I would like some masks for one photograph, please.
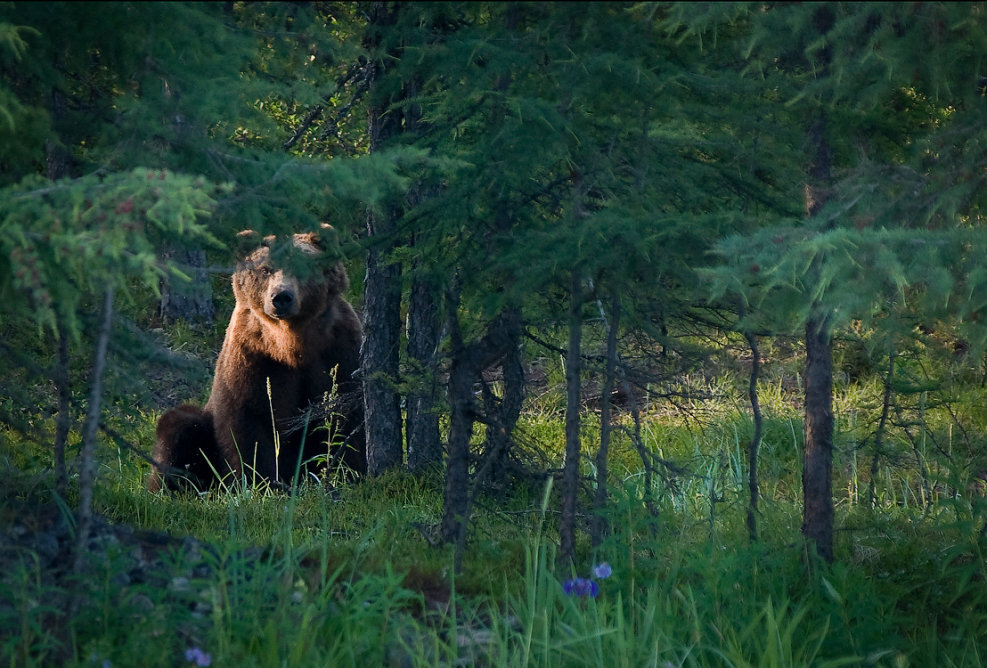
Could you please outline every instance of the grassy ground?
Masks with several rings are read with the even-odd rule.
[[[843,386],[836,401],[839,435],[834,484],[837,503],[837,564],[809,566],[799,540],[801,423],[798,405],[781,380],[761,386],[767,420],[760,461],[762,499],[757,542],[749,541],[746,525],[746,444],[752,427],[741,394],[730,383],[708,387],[710,399],[683,413],[652,408],[641,424],[648,446],[678,467],[646,487],[636,453],[626,436],[616,436],[611,458],[610,536],[595,552],[583,535],[576,573],[555,565],[557,489],[543,481],[478,501],[462,573],[453,573],[451,550],[429,544],[442,510],[441,480],[393,474],[330,492],[311,486],[290,497],[257,489],[198,498],[148,494],[141,486],[147,466],[125,452],[104,450],[95,504],[113,524],[197,539],[165,543],[135,576],[135,546],[123,539],[102,548],[82,583],[44,573],[43,559],[22,548],[3,560],[5,595],[0,595],[0,656],[7,665],[420,666],[490,665],[577,666],[783,666],[806,665],[978,666],[987,661],[987,580],[982,529],[987,506],[973,490],[969,457],[946,457],[947,439],[889,439],[870,487],[873,450],[868,445],[881,392],[876,383]],[[47,504],[49,479],[38,467],[44,458],[31,443],[7,444],[5,467],[27,472],[11,475],[2,516],[9,532],[28,503]],[[520,432],[560,466],[562,421],[549,400],[528,406]],[[577,576],[596,582],[596,597],[566,593],[565,582]],[[153,415],[133,426],[135,442],[146,442],[154,422]],[[584,446],[592,453],[599,429],[587,413]],[[61,601],[75,601],[75,615],[62,614]],[[593,572],[603,562],[613,570],[606,579]],[[655,514],[647,511],[644,498],[654,499]],[[947,434],[946,422],[929,435]]]

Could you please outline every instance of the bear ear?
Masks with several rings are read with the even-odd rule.
[[[295,245],[306,245],[311,246],[320,251],[325,251],[337,245],[338,243],[335,229],[329,224],[324,222],[320,224],[320,231],[316,231],[303,233],[298,233],[294,235]]]
[[[293,235],[293,240],[296,247],[311,253],[320,252],[324,250],[321,240],[317,234],[312,231],[307,233],[297,233]]]
[[[240,256],[245,256],[251,253],[259,247],[268,247],[274,242],[275,238],[273,235],[262,238],[258,232],[250,229],[246,229],[237,233],[236,238],[235,251]]]
[[[326,271],[327,286],[330,294],[343,294],[350,286],[348,276],[342,263],[338,263]]]

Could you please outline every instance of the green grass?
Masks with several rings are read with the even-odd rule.
[[[192,665],[184,656],[191,647],[210,653],[212,666],[436,665],[615,666],[979,666],[987,657],[987,601],[983,498],[967,491],[972,469],[957,438],[950,459],[941,453],[951,421],[927,408],[928,435],[914,444],[892,433],[874,484],[876,505],[867,502],[871,457],[867,443],[881,399],[879,383],[842,387],[836,398],[839,432],[833,469],[837,512],[837,564],[809,566],[800,539],[801,414],[780,383],[765,382],[761,396],[766,418],[760,465],[762,494],[758,543],[749,543],[746,526],[746,449],[752,426],[742,398],[720,399],[687,415],[665,411],[645,413],[641,427],[647,446],[678,467],[645,483],[635,449],[623,432],[616,432],[610,461],[610,534],[597,551],[581,533],[576,573],[556,565],[558,489],[521,487],[506,498],[482,498],[477,505],[462,573],[454,574],[452,549],[430,547],[423,533],[440,521],[442,480],[395,473],[328,492],[305,485],[293,497],[253,488],[196,498],[149,494],[141,487],[146,465],[108,446],[102,453],[96,509],[114,522],[196,538],[215,547],[212,552],[187,545],[168,552],[165,571],[152,582],[122,584],[128,554],[109,552],[81,586],[85,603],[74,619],[61,618],[56,605],[72,582],[48,580],[29,555],[2,577],[8,599],[0,598],[0,660],[7,665]],[[5,498],[45,500],[50,479],[40,468],[45,453],[30,443],[8,444],[6,467],[20,470]],[[520,433],[543,448],[544,459],[561,463],[562,417],[536,402],[524,415]],[[561,584],[605,560],[614,568],[594,599],[566,595]],[[588,413],[583,432],[585,451],[593,453],[599,429]],[[153,415],[130,429],[143,440],[149,437]],[[650,514],[643,499],[652,498],[658,514]],[[589,457],[582,472],[593,473]]]

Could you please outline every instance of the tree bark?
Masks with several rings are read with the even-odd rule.
[[[448,439],[443,517],[440,528],[442,542],[457,544],[455,568],[459,569],[464,549],[471,505],[470,464],[470,441],[477,412],[473,388],[482,371],[498,361],[510,356],[512,348],[516,348],[520,329],[520,310],[506,309],[494,319],[481,339],[467,344],[463,340],[458,320],[458,297],[451,294],[448,303],[447,325],[452,346],[450,372],[447,388],[450,407],[450,422]]]
[[[58,396],[58,408],[54,446],[54,462],[56,481],[56,493],[64,498],[67,486],[67,474],[65,456],[67,441],[71,426],[71,391],[69,373],[68,329],[65,322],[65,315],[59,314],[57,318],[57,354],[55,362],[53,378]],[[70,154],[68,150],[56,136],[46,140],[45,145],[46,163],[45,168],[46,176],[51,182],[70,176]],[[64,119],[67,105],[64,94],[57,88],[53,86],[51,96],[51,117],[55,124],[60,124]]]
[[[438,467],[442,460],[442,446],[435,403],[437,394],[437,353],[440,332],[435,293],[423,279],[417,278],[413,281],[409,301],[407,347],[409,365],[415,369],[418,377],[414,389],[408,392],[407,401],[406,435],[407,439],[407,463],[409,470],[415,473]]]
[[[563,563],[573,561],[575,554],[575,539],[580,456],[581,452],[580,439],[581,345],[582,315],[582,279],[580,269],[574,268],[571,272],[570,282],[569,339],[566,361],[566,379],[567,397],[565,423],[565,458],[562,477],[562,506],[560,522],[560,559]]]
[[[366,264],[364,322],[364,338],[361,350],[361,363],[364,387],[365,420],[368,473],[374,477],[402,463],[402,436],[400,398],[394,386],[399,372],[400,308],[401,299],[400,284],[401,271],[397,264],[386,261],[384,249],[372,248],[368,253]],[[387,214],[380,216],[368,212],[367,229],[370,238],[387,235],[393,222]]]
[[[834,422],[832,403],[833,373],[832,341],[830,316],[821,305],[813,304],[806,325],[805,407],[803,477],[803,498],[804,508],[802,530],[803,535],[825,562],[832,562],[834,558],[834,515],[832,495],[832,469]],[[819,216],[830,195],[832,153],[826,137],[826,117],[822,111],[810,126],[808,132],[808,142],[813,152],[808,172],[810,180],[805,186],[805,211],[808,218]],[[818,262],[809,275],[820,272]]]
[[[804,510],[802,532],[806,539],[813,545],[818,556],[828,563],[834,560],[833,530],[832,469],[834,422],[832,404],[833,375],[832,340],[828,323],[825,318],[812,317],[806,325],[805,405],[803,481]]]
[[[161,289],[160,314],[165,322],[174,322],[181,319],[191,324],[211,325],[214,319],[215,312],[204,250],[174,246],[164,252],[164,258],[173,262],[181,270],[189,275],[191,281],[187,282],[181,279],[168,276],[162,281]]]
[[[56,493],[64,499],[67,486],[67,473],[65,457],[65,452],[71,425],[71,391],[69,375],[69,358],[68,339],[69,335],[64,320],[64,315],[58,315],[58,348],[53,377],[56,387],[58,399],[58,407],[54,447],[54,462],[56,481]]]
[[[394,386],[399,374],[400,311],[401,297],[401,266],[387,258],[396,245],[396,219],[399,213],[395,206],[385,207],[381,213],[369,211],[366,220],[366,231],[369,247],[366,263],[364,323],[364,339],[361,351],[361,369],[364,385],[365,425],[368,473],[373,476],[400,465],[402,460],[402,426],[400,398]],[[371,100],[368,122],[371,152],[379,151],[385,142],[400,133],[400,120],[397,113],[388,113],[389,101],[375,95],[382,73],[383,54],[374,54],[380,47],[380,28],[392,24],[395,19],[384,2],[374,2],[371,7],[371,25],[366,45],[376,59],[372,66],[370,90]]]
[[[759,402],[758,387],[760,368],[760,355],[756,339],[753,333],[745,330],[744,335],[752,352],[752,365],[749,380],[748,392],[752,410],[753,432],[748,450],[749,464],[748,478],[749,492],[749,503],[747,513],[747,524],[750,542],[757,541],[757,526],[756,519],[758,511],[759,493],[759,486],[757,469],[759,448],[761,440],[763,427],[763,418]]]
[[[457,355],[454,350],[447,387],[450,405],[450,420],[447,453],[443,516],[440,529],[443,542],[457,544],[457,570],[465,540],[465,536],[468,523],[469,491],[469,446],[473,425],[472,387],[474,377],[470,355],[461,346]]]
[[[596,459],[596,475],[595,512],[593,520],[592,541],[594,547],[600,547],[608,531],[606,519],[604,515],[608,501],[608,455],[612,428],[611,419],[612,409],[611,396],[615,382],[617,362],[617,343],[620,312],[620,304],[617,295],[613,294],[611,298],[611,318],[608,324],[606,368],[602,390],[600,418],[600,444]]]
[[[81,572],[87,547],[92,521],[92,502],[95,466],[94,457],[96,434],[101,410],[102,388],[102,381],[111,329],[113,310],[114,291],[112,287],[105,290],[100,329],[98,336],[92,375],[89,406],[84,427],[80,458],[81,462],[79,480],[79,505],[77,513],[77,524],[75,554],[73,569],[74,574]]]
[[[525,377],[521,355],[522,317],[520,308],[513,307],[505,310],[505,348],[501,363],[503,386],[503,393],[498,402],[487,389],[486,394],[488,406],[487,413],[492,419],[488,424],[484,466],[486,478],[478,476],[477,484],[482,485],[487,481],[501,489],[507,488],[507,463],[513,443],[513,435],[523,405]]]
[[[870,469],[870,478],[868,486],[868,506],[872,511],[876,506],[876,480],[879,469],[879,462],[883,449],[883,439],[890,414],[892,399],[895,362],[896,355],[893,348],[888,356],[888,364],[887,373],[883,380],[882,412],[875,432],[874,453]]]

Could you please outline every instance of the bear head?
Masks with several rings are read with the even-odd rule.
[[[306,321],[323,313],[333,300],[346,290],[349,284],[345,269],[335,256],[327,251],[326,242],[323,236],[331,233],[331,226],[323,225],[323,232],[296,233],[283,240],[274,235],[263,237],[251,230],[244,230],[237,235],[241,246],[249,244],[254,248],[237,266],[232,280],[236,302],[249,308],[260,317],[289,324]]]

